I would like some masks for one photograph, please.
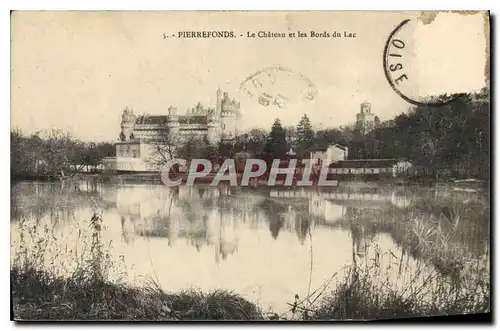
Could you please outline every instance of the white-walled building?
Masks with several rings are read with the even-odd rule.
[[[320,147],[316,148],[312,148],[310,152],[310,159],[313,164],[319,165],[326,164],[330,164],[334,162],[347,159],[348,151],[348,147],[337,144],[333,144],[324,149]]]

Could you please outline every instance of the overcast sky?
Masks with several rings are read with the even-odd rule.
[[[431,94],[474,91],[485,86],[486,40],[484,30],[485,19],[481,14],[472,15],[440,14],[428,25],[417,19],[420,13],[333,12],[285,13],[119,12],[15,12],[12,16],[12,46],[11,125],[28,133],[47,128],[58,128],[68,131],[76,137],[88,140],[116,140],[120,131],[120,117],[124,106],[132,107],[137,114],[166,114],[169,106],[177,106],[181,112],[201,101],[206,106],[215,106],[215,91],[219,87],[241,102],[244,127],[270,128],[274,119],[279,117],[284,125],[295,125],[304,113],[308,114],[316,128],[344,125],[354,121],[362,101],[370,101],[373,111],[384,121],[408,109],[410,105],[401,99],[387,83],[382,64],[384,45],[391,31],[404,19],[413,19],[399,34],[406,44],[402,58],[408,78],[405,93]],[[258,100],[239,90],[240,85],[246,78],[262,69],[276,66],[288,68],[296,77],[305,76],[319,92],[312,101],[306,100],[292,90],[287,92],[290,101],[285,108],[259,105]],[[304,39],[292,38],[280,39],[246,38],[247,31],[293,32],[300,31],[355,33],[355,38]],[[232,30],[238,37],[230,39],[163,39],[163,33],[169,35],[188,30]]]

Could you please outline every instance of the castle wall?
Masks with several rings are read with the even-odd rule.
[[[237,133],[237,125],[238,121],[235,116],[221,116],[221,122],[222,138],[225,139],[233,139],[236,137]]]
[[[220,123],[213,123],[208,125],[207,136],[208,141],[212,144],[216,144],[219,140],[221,137],[221,128]]]
[[[141,146],[139,142],[127,142],[125,143],[117,143],[116,146],[116,156],[118,157],[137,158],[141,158]]]

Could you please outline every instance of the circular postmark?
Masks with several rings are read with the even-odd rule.
[[[455,97],[439,98],[434,97],[414,96],[408,95],[408,93],[403,92],[405,83],[407,85],[411,81],[411,77],[405,70],[410,64],[411,60],[407,59],[408,55],[408,40],[400,35],[400,33],[405,26],[410,22],[410,19],[406,19],[396,26],[389,36],[384,47],[383,58],[383,67],[385,75],[392,89],[403,99],[409,103],[418,106],[442,106],[447,104],[456,99]]]
[[[251,97],[257,99],[258,103],[264,106],[277,106],[280,108],[286,108],[291,99],[298,96],[308,101],[314,100],[317,94],[317,89],[308,78],[287,68],[279,67],[270,67],[261,70],[247,77],[240,85],[240,90],[245,92]]]

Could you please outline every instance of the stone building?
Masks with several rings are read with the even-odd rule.
[[[177,108],[172,106],[168,108],[168,115],[136,115],[128,108],[123,111],[122,115],[120,140],[116,142],[116,157],[104,160],[105,168],[120,171],[157,171],[159,166],[150,161],[158,144],[167,144],[176,145],[180,144],[188,138],[195,138],[206,139],[210,144],[215,144],[220,141],[231,142],[237,135],[241,118],[240,103],[229,97],[228,93],[223,93],[219,88],[216,93],[216,107],[205,107],[200,102],[194,107],[187,110],[184,114],[180,114]]]

